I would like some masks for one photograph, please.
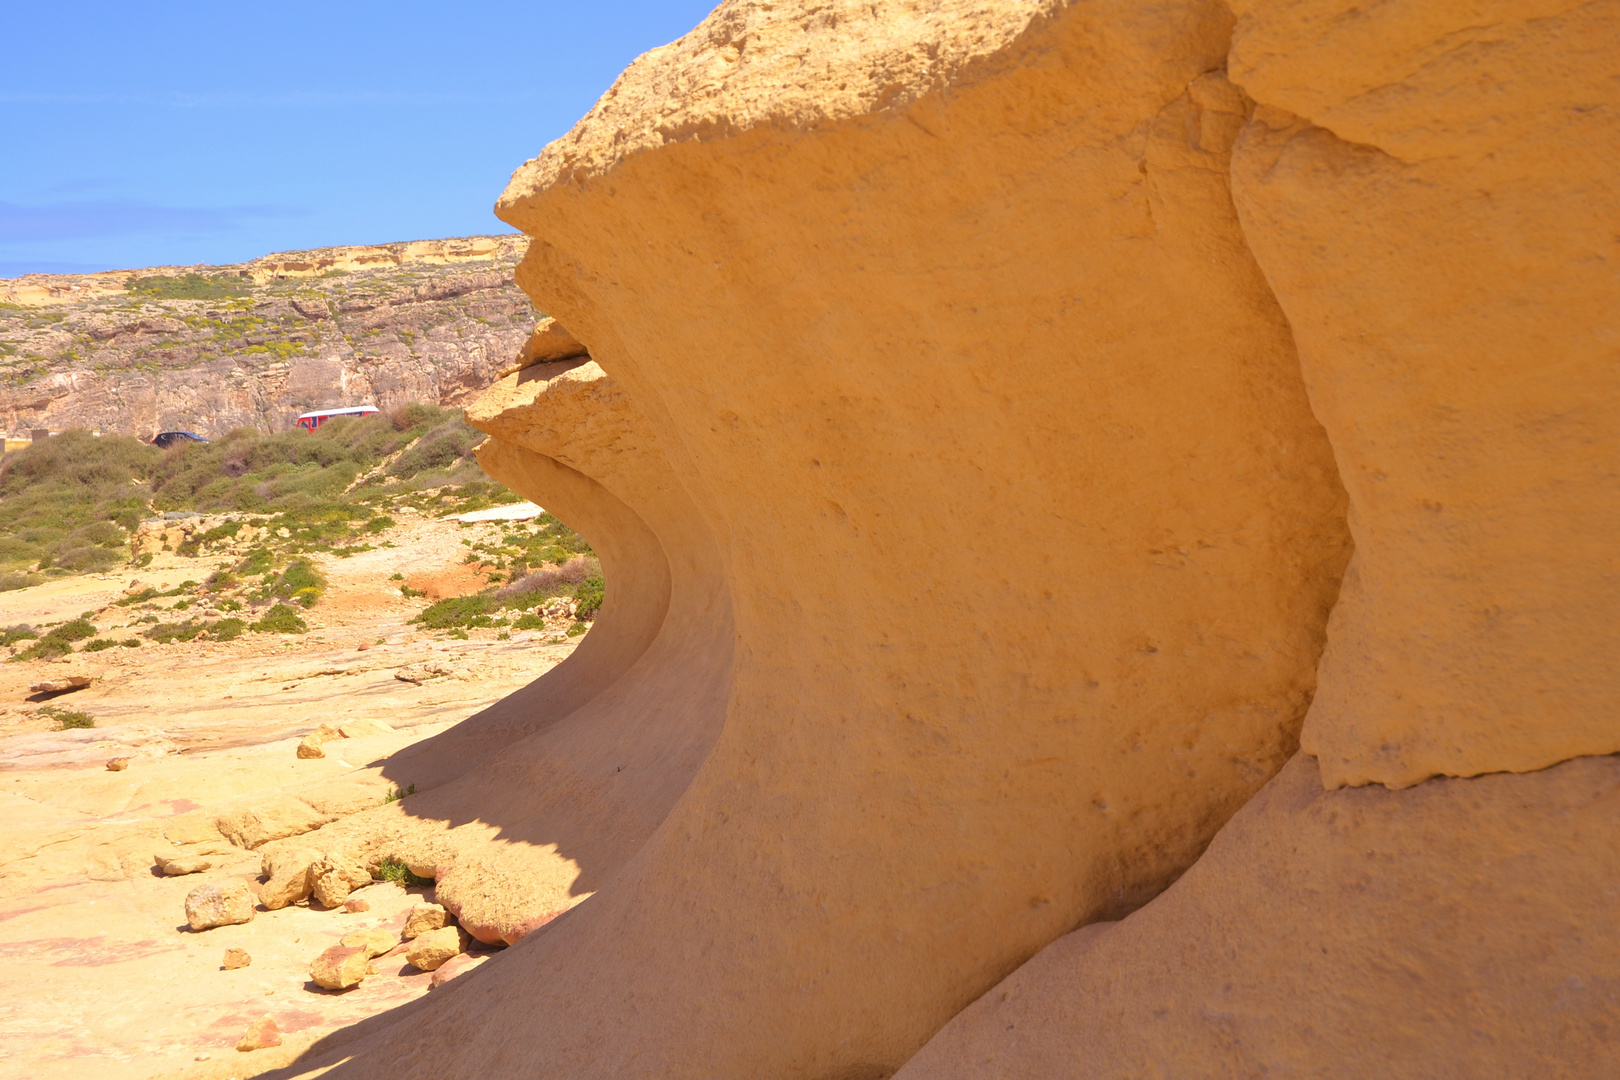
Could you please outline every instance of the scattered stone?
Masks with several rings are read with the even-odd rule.
[[[430,982],[430,989],[436,989],[460,975],[484,963],[490,959],[489,955],[473,956],[463,953],[446,961],[434,970]]]
[[[341,855],[328,854],[314,870],[313,894],[320,903],[329,908],[341,907],[354,889],[371,884],[371,875],[367,869]]]
[[[127,769],[132,759],[128,756],[123,756],[110,759],[106,762],[106,769],[110,771],[123,771]]]
[[[246,882],[239,879],[231,879],[226,881],[206,883],[193,888],[185,898],[185,910],[189,925],[194,930],[200,931],[226,925],[247,923],[254,919],[256,899]]]
[[[131,595],[143,591],[146,587],[144,583],[138,579],[131,581],[129,585],[124,592],[125,595]]]
[[[325,989],[344,990],[359,985],[368,973],[368,962],[370,958],[365,948],[341,945],[331,946],[313,961],[310,968],[310,978]]]
[[[430,903],[418,903],[411,909],[401,936],[408,940],[429,932],[445,927],[449,920],[448,913],[441,905]]]
[[[302,758],[320,758],[326,756],[320,748],[323,743],[344,737],[335,725],[326,723],[307,735],[301,740],[297,749],[297,757]]]
[[[397,680],[419,684],[436,677],[455,677],[459,674],[456,668],[440,660],[427,660],[400,668],[394,675]]]
[[[161,872],[168,876],[181,876],[206,871],[212,867],[212,862],[199,856],[171,855],[160,852],[154,855],[154,863]]]
[[[319,853],[308,849],[284,849],[265,853],[261,856],[261,873],[270,880],[260,889],[260,900],[268,910],[277,910],[308,899],[313,891],[316,867],[322,862]]]
[[[395,933],[382,929],[373,929],[350,933],[341,938],[339,944],[344,947],[364,949],[369,959],[381,956],[393,950],[400,942],[399,936]]]
[[[206,1052],[198,1054],[194,1058],[195,1061],[206,1061],[211,1059],[211,1054]]]
[[[268,1014],[250,1025],[236,1047],[238,1051],[247,1052],[280,1045],[282,1041],[280,1030],[274,1018]]]
[[[252,961],[250,954],[240,948],[232,947],[225,951],[222,967],[226,970],[234,970],[249,966]]]
[[[85,675],[68,675],[34,684],[29,687],[31,693],[61,693],[88,687],[93,682],[92,677]]]
[[[419,934],[412,942],[406,956],[408,963],[424,971],[433,971],[464,951],[466,943],[465,933],[455,926],[445,926]]]
[[[378,719],[368,718],[344,723],[338,728],[343,738],[359,738],[373,735],[393,733],[395,729],[387,723]]]
[[[351,914],[356,914],[369,911],[371,906],[370,901],[362,897],[351,897],[344,902],[344,912]]]

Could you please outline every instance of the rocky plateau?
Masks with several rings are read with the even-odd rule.
[[[304,410],[366,404],[385,409],[411,401],[460,406],[469,401],[522,346],[538,317],[511,277],[527,241],[521,237],[493,236],[282,253],[233,266],[158,267],[89,275],[32,275],[0,282],[0,427],[22,439],[32,431],[81,427],[149,438],[158,431],[179,429],[214,437],[241,425],[269,431],[286,429]],[[191,299],[186,291],[223,294]]]

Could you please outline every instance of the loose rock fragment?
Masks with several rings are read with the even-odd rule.
[[[321,748],[323,743],[344,737],[337,726],[330,724],[324,724],[300,740],[296,753],[298,758],[303,759],[323,758],[325,754]]]
[[[434,970],[430,983],[430,989],[436,989],[460,975],[490,960],[489,955],[473,956],[463,953],[446,961]]]
[[[366,948],[341,945],[331,946],[313,961],[310,968],[310,976],[313,981],[326,989],[343,990],[359,985],[368,973],[369,956]]]
[[[225,951],[222,967],[226,970],[234,970],[249,966],[252,961],[250,954],[240,948],[232,947]]]
[[[127,769],[131,761],[131,757],[126,756],[109,759],[106,764],[106,769],[110,771],[123,771]]]
[[[170,855],[159,853],[154,856],[155,865],[166,876],[181,876],[205,871],[213,867],[213,862],[200,856]]]
[[[419,903],[411,909],[401,936],[408,940],[446,926],[449,919],[448,913],[441,905],[430,903]]]
[[[265,853],[261,860],[261,872],[270,880],[260,889],[260,900],[268,910],[278,910],[310,898],[313,888],[316,868],[321,861],[319,853],[308,849],[292,849]]]
[[[250,1025],[236,1047],[238,1051],[246,1052],[280,1045],[282,1040],[278,1025],[272,1016],[266,1015],[259,1020]]]
[[[406,957],[410,964],[424,971],[433,971],[464,951],[467,940],[459,927],[445,926],[421,934],[413,940]]]
[[[351,933],[342,937],[339,944],[344,947],[359,948],[366,952],[368,959],[380,956],[390,951],[401,942],[398,934],[382,929],[373,929]]]
[[[362,913],[370,910],[371,905],[369,901],[362,897],[351,897],[344,902],[344,912],[352,914]]]
[[[29,687],[30,693],[62,693],[67,691],[81,689],[89,686],[93,680],[91,676],[83,675],[64,676],[34,684]]]
[[[342,856],[329,854],[313,871],[314,875],[312,891],[321,904],[329,908],[341,906],[353,890],[370,883],[371,875],[365,868]]]
[[[185,897],[185,910],[189,925],[194,930],[200,931],[226,925],[248,923],[255,917],[256,898],[245,882],[237,878],[226,881],[206,883],[193,888]]]

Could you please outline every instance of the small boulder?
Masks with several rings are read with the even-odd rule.
[[[260,900],[268,910],[278,910],[309,898],[313,890],[315,870],[322,860],[316,851],[301,849],[285,849],[263,853],[261,860],[262,874],[270,880],[260,889]]]
[[[411,909],[401,936],[408,940],[429,932],[445,927],[449,920],[448,913],[441,905],[430,903],[419,903]]]
[[[109,759],[106,763],[106,769],[110,771],[123,771],[127,769],[131,761],[131,757],[126,756]]]
[[[369,884],[371,880],[370,872],[362,866],[340,855],[330,854],[314,869],[313,894],[320,903],[329,908],[334,908],[343,905],[351,892],[355,889]]]
[[[363,897],[356,897],[352,896],[343,903],[345,913],[356,914],[369,911],[371,906],[370,901]]]
[[[83,675],[64,676],[34,684],[29,687],[31,693],[61,693],[88,687],[92,681],[92,677]]]
[[[344,947],[364,949],[368,959],[384,955],[396,947],[401,941],[396,933],[381,929],[373,929],[350,933],[342,937],[339,944]]]
[[[213,864],[210,860],[198,856],[170,855],[159,852],[153,858],[158,869],[166,876],[182,876],[205,871],[211,868]]]
[[[462,974],[490,960],[489,955],[473,956],[463,953],[449,959],[434,970],[430,982],[430,989],[435,989]]]
[[[433,971],[464,951],[467,941],[463,931],[454,926],[445,926],[418,935],[413,941],[406,957],[408,963],[424,971]]]
[[[313,961],[310,968],[310,978],[325,989],[344,990],[359,985],[368,973],[369,956],[366,948],[339,944],[328,948]]]
[[[233,947],[225,950],[222,967],[226,970],[235,970],[249,966],[252,962],[250,954],[240,948]]]
[[[193,930],[201,931],[221,926],[248,923],[255,917],[256,898],[245,882],[239,879],[230,879],[225,881],[205,883],[194,888],[187,894],[184,904],[188,922]]]
[[[305,736],[300,742],[297,749],[297,757],[302,759],[321,758],[325,756],[324,751],[320,748],[323,743],[344,737],[335,725],[328,723],[322,725],[314,731]]]
[[[272,1016],[266,1015],[249,1026],[246,1032],[235,1048],[239,1051],[246,1052],[281,1045],[282,1039],[278,1025]]]

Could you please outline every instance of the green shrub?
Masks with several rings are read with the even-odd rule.
[[[249,551],[234,567],[234,573],[243,576],[259,576],[270,572],[273,567],[273,556],[271,551],[266,548],[260,547]]]
[[[402,790],[397,788],[385,796],[384,804],[386,804],[398,801],[416,792],[416,786],[413,782],[408,788]]]
[[[14,572],[0,574],[0,592],[16,590],[43,583],[45,578],[37,574]]]
[[[285,634],[302,634],[308,631],[307,625],[296,609],[283,603],[277,603],[272,607],[258,620],[250,628],[258,632]]]
[[[422,877],[412,873],[404,862],[393,858],[384,858],[373,877],[384,882],[396,882],[407,887],[427,887],[435,884],[434,879]]]
[[[241,635],[248,625],[244,619],[229,617],[210,623],[208,628],[210,635],[214,640],[223,642],[233,640]]]
[[[269,588],[269,596],[298,603],[307,608],[313,607],[319,600],[327,584],[326,579],[308,559],[295,559],[282,571]]]
[[[365,524],[364,531],[371,534],[378,534],[397,524],[394,519],[386,515],[382,515],[372,519]]]
[[[84,652],[96,652],[118,647],[119,643],[111,639],[102,638],[90,642],[82,648]]]
[[[50,659],[72,653],[72,643],[96,636],[97,631],[93,624],[81,617],[51,629],[32,646],[18,655],[15,659]]]
[[[428,606],[411,621],[428,629],[443,629],[492,626],[495,622],[490,613],[500,608],[493,590],[480,593],[440,600]]]
[[[585,580],[574,594],[577,602],[576,617],[581,620],[592,619],[600,609],[605,599],[605,583],[602,577],[592,577]]]
[[[584,635],[590,628],[585,622],[576,621],[567,628],[566,632],[566,636],[571,638]]]
[[[135,296],[156,299],[222,299],[249,295],[248,284],[242,279],[216,275],[204,275],[191,272],[179,276],[153,275],[131,279],[126,285],[126,291]]]
[[[192,641],[204,632],[206,628],[203,624],[190,620],[178,623],[159,623],[144,631],[144,637],[161,644],[168,644],[176,641],[187,642]]]
[[[96,727],[95,721],[89,713],[83,711],[69,710],[52,706],[45,706],[39,711],[44,715],[56,721],[58,726],[56,730],[85,729]]]
[[[521,616],[511,624],[515,630],[545,629],[545,622],[543,617],[536,613],[531,612]]]
[[[10,646],[22,640],[37,640],[39,636],[32,627],[25,624],[18,624],[0,631],[0,646]]]

